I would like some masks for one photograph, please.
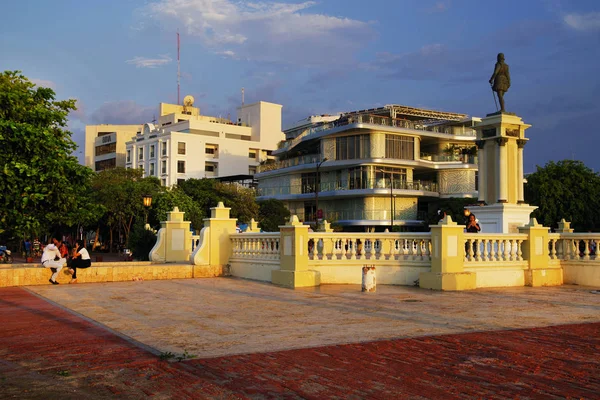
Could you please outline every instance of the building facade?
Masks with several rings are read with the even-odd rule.
[[[446,197],[463,197],[477,199],[476,133],[473,127],[480,119],[461,114],[436,111],[389,104],[380,108],[350,112],[341,115],[334,120],[316,121],[307,126],[297,125],[285,131],[286,140],[274,154],[277,160],[260,166],[258,181],[258,200],[272,198],[283,200],[291,212],[308,223],[323,218],[337,223],[349,230],[375,230],[393,226],[418,227],[424,225],[429,201]]]
[[[138,125],[122,125],[102,124],[100,125],[87,125],[85,131],[85,155],[84,164],[96,172],[117,167],[125,167],[126,155],[126,147],[125,143],[142,130],[142,124]]]
[[[200,109],[193,107],[193,99],[186,102],[184,106],[160,103],[160,116],[157,124],[148,123],[125,144],[125,168],[142,168],[145,176],[156,176],[164,186],[172,186],[190,178],[211,178],[238,177],[242,179],[254,176],[260,163],[274,159],[272,153],[284,138],[281,128],[281,105],[261,101],[238,108],[237,123],[227,119],[200,115]]]

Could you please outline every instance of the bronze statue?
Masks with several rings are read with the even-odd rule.
[[[500,104],[500,111],[503,112],[505,111],[505,106],[503,96],[505,92],[507,92],[510,87],[510,78],[509,67],[504,61],[504,54],[500,52],[497,56],[497,62],[495,66],[494,72],[489,81],[490,84],[492,84],[492,90],[497,93]]]

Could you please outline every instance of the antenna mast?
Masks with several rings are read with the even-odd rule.
[[[242,104],[243,107],[244,105],[244,88],[241,88]]]
[[[180,35],[178,29],[177,31],[177,104],[180,105],[180,55]]]

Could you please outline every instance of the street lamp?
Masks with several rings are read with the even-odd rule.
[[[391,229],[393,229],[394,221],[394,208],[393,187],[393,176],[391,171],[386,171],[382,169],[377,170],[384,174],[384,181],[385,179],[385,173],[387,172],[389,173],[390,185],[390,204],[391,224]]]
[[[152,196],[150,195],[144,195],[143,198],[143,202],[145,213],[145,224],[147,224],[148,210],[151,206],[152,202]]]
[[[318,164],[317,162],[316,171],[316,179],[315,192],[316,214],[315,218],[316,224],[316,228],[318,229],[319,224],[318,220],[319,220],[318,216],[319,212],[319,201],[318,196],[320,189],[320,168],[322,164],[328,160],[328,158],[323,158]]]

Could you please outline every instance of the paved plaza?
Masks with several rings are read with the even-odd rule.
[[[116,394],[123,398],[507,398],[595,398],[600,390],[600,296],[587,287],[570,286],[539,288],[482,289],[466,292],[435,292],[411,287],[379,286],[376,293],[362,293],[356,285],[334,285],[295,290],[234,278],[167,280],[0,289],[0,398],[113,398]],[[185,354],[194,357],[173,362]],[[164,362],[165,355],[176,356]]]

